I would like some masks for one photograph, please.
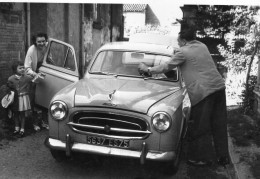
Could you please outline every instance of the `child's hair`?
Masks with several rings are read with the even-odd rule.
[[[15,75],[17,72],[17,67],[20,66],[24,66],[24,63],[21,61],[14,61],[12,64],[12,70]]]

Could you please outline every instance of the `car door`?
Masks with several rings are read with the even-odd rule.
[[[52,98],[58,91],[67,86],[79,80],[79,73],[76,59],[75,50],[71,45],[61,41],[54,39],[49,39],[49,43],[48,45],[47,52],[45,55],[43,63],[39,70],[43,77],[43,79],[36,84],[35,101],[36,104],[43,107],[48,108],[49,105]]]

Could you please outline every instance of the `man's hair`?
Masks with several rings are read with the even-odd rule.
[[[194,40],[196,37],[196,30],[193,28],[189,27],[189,28],[184,29],[179,32],[179,37],[182,39],[184,39],[188,41]]]
[[[21,61],[15,61],[13,62],[11,67],[14,74],[17,72],[17,67],[20,66],[24,66],[24,63]]]
[[[32,40],[31,38],[33,44],[36,46],[36,41],[37,37],[44,37],[46,40],[47,42],[48,38],[48,37],[46,33],[39,33],[37,34],[32,36]]]

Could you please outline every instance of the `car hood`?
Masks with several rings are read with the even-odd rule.
[[[168,96],[180,89],[180,87],[174,87],[174,83],[161,81],[123,78],[122,79],[118,78],[109,78],[97,79],[93,78],[80,80],[76,85],[75,100],[75,106],[111,107],[114,108],[135,111],[146,113],[151,106],[155,103]]]

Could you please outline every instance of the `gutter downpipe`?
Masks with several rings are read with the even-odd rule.
[[[79,51],[80,51],[79,56],[79,66],[80,72],[79,70],[80,78],[80,79],[83,78],[84,70],[85,63],[84,48],[83,49],[84,45],[84,41],[83,39],[84,33],[83,35],[84,31],[84,24],[83,26],[84,22],[84,4],[80,4],[80,25],[79,29],[80,31],[80,35],[79,40],[80,38]]]
[[[30,3],[27,3],[27,44],[28,48],[29,48],[31,44],[30,35],[31,37],[30,24]]]
[[[113,40],[113,19],[112,15],[113,13],[112,12],[113,8],[111,3],[110,5],[110,42],[114,41]]]

